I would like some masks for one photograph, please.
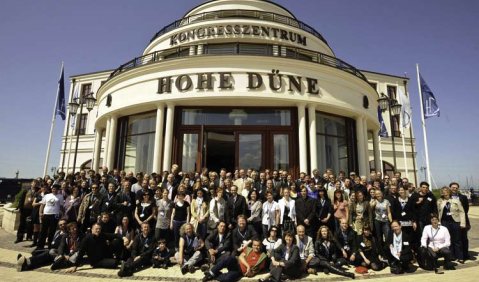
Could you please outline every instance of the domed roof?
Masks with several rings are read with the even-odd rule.
[[[188,17],[197,14],[208,12],[223,10],[255,10],[260,11],[269,12],[282,15],[293,18],[296,18],[292,13],[285,8],[275,3],[269,1],[263,0],[212,0],[197,6],[186,13],[184,17]]]

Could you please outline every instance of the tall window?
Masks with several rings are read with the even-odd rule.
[[[395,137],[400,137],[401,135],[401,133],[399,129],[399,120],[396,116],[392,116],[392,125],[391,123],[392,131],[392,135],[393,133]],[[397,87],[395,86],[389,86],[388,84],[387,88],[388,96],[392,99],[398,100],[397,99],[397,94],[396,96],[397,91]]]
[[[81,97],[83,97],[91,93],[91,90],[92,84],[90,83],[86,84],[82,84],[81,89]]]
[[[78,113],[77,118],[77,120],[75,134],[85,135],[86,133],[86,127],[88,114],[82,114],[81,117]]]
[[[353,146],[354,135],[352,121],[346,118],[342,117],[333,116],[317,112],[316,115],[317,149],[319,168],[321,172],[328,168],[333,169],[336,173],[342,170],[347,172],[355,170],[355,162]]]
[[[151,173],[153,168],[154,140],[156,120],[156,112],[152,112],[143,114],[130,116],[122,120],[120,125],[119,144],[120,155],[123,155],[123,165],[121,165],[125,171],[144,172]]]

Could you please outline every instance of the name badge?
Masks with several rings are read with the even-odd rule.
[[[428,197],[427,200],[431,202],[432,200],[432,198]]]
[[[451,212],[447,212],[447,216],[451,216]]]
[[[386,218],[386,214],[382,214],[382,218]]]
[[[143,218],[145,215],[143,213],[139,216]]]
[[[409,242],[403,242],[403,245],[408,246],[409,246]]]
[[[402,212],[401,215],[401,216],[405,216],[406,214],[406,212]]]
[[[363,247],[365,247],[365,244],[362,242],[359,244]]]
[[[163,217],[165,214],[162,210],[160,213],[160,217],[161,215]]]
[[[109,202],[106,202],[106,206],[109,206]]]
[[[89,206],[89,209],[92,209],[93,207],[93,205]]]

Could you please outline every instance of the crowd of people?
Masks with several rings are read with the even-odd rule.
[[[22,272],[50,264],[52,270],[63,269],[68,272],[75,272],[80,265],[87,263],[94,268],[119,268],[119,277],[129,276],[146,267],[167,268],[174,262],[178,264],[183,274],[201,269],[204,274],[203,280],[234,281],[263,272],[268,273],[261,281],[279,281],[297,278],[320,271],[355,278],[347,266],[354,266],[357,273],[380,270],[390,266],[391,273],[415,272],[415,262],[422,268],[441,273],[437,258],[444,257],[443,268],[448,270],[469,258],[467,233],[470,228],[468,216],[468,198],[459,192],[459,184],[454,182],[441,189],[441,197],[436,199],[427,182],[421,182],[418,188],[398,173],[383,176],[380,172],[372,172],[368,177],[329,169],[321,173],[316,168],[310,175],[301,171],[297,180],[285,170],[267,170],[239,169],[232,173],[222,168],[219,173],[205,168],[198,173],[181,172],[178,165],[173,165],[170,170],[160,174],[128,173],[103,167],[100,172],[82,170],[74,175],[60,174],[54,178],[46,177],[33,180],[30,189],[22,191],[19,205],[20,223],[15,244],[30,239],[35,248],[29,258],[19,254],[17,258],[17,269]]]

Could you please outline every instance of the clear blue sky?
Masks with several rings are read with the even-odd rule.
[[[477,109],[479,81],[479,1],[473,0],[452,1],[444,0],[409,0],[397,1],[369,0],[355,1],[281,0],[276,2],[286,7],[300,19],[322,33],[339,58],[361,69],[400,75],[406,72],[411,79],[409,88],[413,107],[414,129],[417,140],[418,167],[424,166],[424,151],[417,84],[415,77],[415,64],[419,63],[423,75],[436,96],[441,110],[441,117],[427,120],[430,161],[433,177],[439,186],[454,180],[465,185],[467,179],[479,186],[479,178],[476,170],[479,166],[478,130],[475,126],[479,120],[479,113]],[[34,177],[42,174],[61,61],[65,62],[65,76],[115,68],[140,54],[153,35],[164,26],[182,17],[187,10],[204,1],[192,0],[147,0],[141,1],[109,0],[100,1],[4,0],[0,4],[0,123],[0,177],[14,177],[18,168],[21,177]],[[58,166],[63,121],[57,120],[52,147],[50,166]]]

